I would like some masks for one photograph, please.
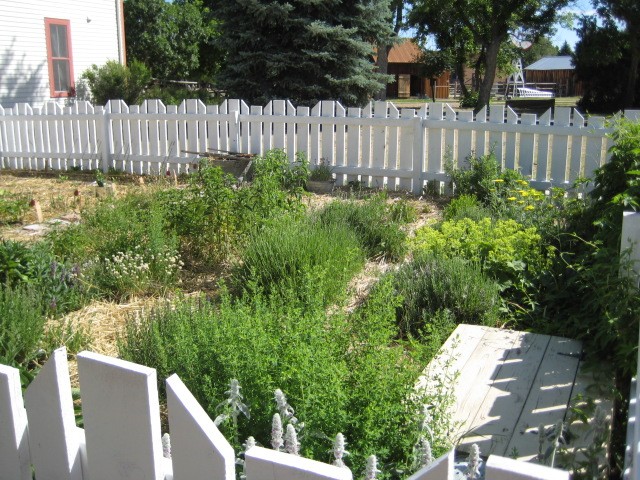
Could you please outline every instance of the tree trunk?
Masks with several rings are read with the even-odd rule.
[[[485,52],[486,64],[485,62],[486,68],[484,76],[480,85],[478,103],[475,109],[476,112],[489,104],[490,96],[495,77],[497,66],[497,59],[502,40],[501,36],[493,39],[491,43],[487,47]]]
[[[393,46],[387,45],[377,45],[377,58],[378,72],[386,75],[388,71],[388,55],[392,47]],[[387,84],[385,83],[381,88],[377,94],[375,99],[384,101],[387,97],[386,93],[387,91]]]
[[[455,68],[456,74],[461,87],[461,95],[464,97],[468,95],[468,91],[464,82],[465,81],[464,76],[464,64],[460,63],[456,63]]]

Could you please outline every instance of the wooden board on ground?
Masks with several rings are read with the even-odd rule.
[[[429,385],[437,375],[455,378],[453,420],[457,426],[458,450],[468,452],[472,444],[477,443],[483,456],[494,454],[544,464],[538,453],[547,449],[555,425],[560,421],[568,423],[571,431],[564,454],[565,458],[586,447],[592,440],[591,428],[576,420],[570,409],[577,402],[590,398],[606,412],[607,422],[611,417],[611,401],[607,394],[611,389],[611,379],[597,372],[587,371],[583,366],[581,342],[559,337],[460,324],[442,348],[440,355],[433,360],[425,370],[421,385]],[[539,425],[543,425],[547,439],[541,448],[538,432]]]

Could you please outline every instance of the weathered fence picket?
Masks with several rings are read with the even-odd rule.
[[[587,120],[578,112],[569,108],[557,108],[553,119],[550,111],[540,116],[525,114],[519,117],[512,109],[499,105],[478,112],[456,111],[445,103],[426,104],[417,111],[410,109],[398,110],[393,104],[382,102],[371,103],[364,108],[345,108],[336,101],[321,101],[312,108],[295,106],[284,100],[274,100],[264,107],[247,105],[244,101],[231,99],[218,106],[204,105],[200,100],[186,100],[180,105],[165,106],[160,100],[147,100],[140,106],[129,106],[120,100],[110,101],[103,109],[81,101],[68,108],[51,103],[38,110],[22,103],[10,108],[0,108],[0,169],[92,170],[101,165],[104,172],[111,168],[137,174],[157,174],[166,171],[185,172],[201,153],[219,150],[260,154],[274,148],[284,149],[290,160],[295,162],[296,152],[304,152],[313,167],[323,161],[334,169],[338,186],[358,180],[366,186],[409,189],[419,194],[428,180],[446,180],[444,165],[449,158],[457,168],[464,167],[469,155],[493,152],[503,167],[516,169],[531,179],[531,186],[542,189],[552,186],[569,187],[578,178],[590,175],[607,160],[609,129],[602,117],[591,117]],[[624,115],[631,119],[640,119],[640,111],[627,111]]]

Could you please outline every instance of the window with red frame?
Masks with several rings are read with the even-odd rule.
[[[74,89],[74,80],[70,28],[70,20],[45,18],[45,25],[49,73],[49,80],[51,97],[68,97]]]

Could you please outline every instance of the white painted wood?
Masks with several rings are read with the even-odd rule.
[[[338,123],[338,119],[342,119],[346,116],[347,110],[337,101],[335,107],[336,124],[335,129],[336,129],[335,136],[335,155],[334,165],[338,167],[347,165],[348,160],[347,153],[347,143],[346,124]],[[345,175],[340,173],[336,173],[336,186],[343,186],[347,184]]]
[[[182,149],[182,145],[180,143],[178,124],[177,120],[169,120],[167,123],[168,138],[167,138],[169,146],[167,157],[176,157]],[[173,115],[177,114],[177,106],[174,105],[170,105],[166,107],[168,115]]]
[[[291,102],[287,100],[286,105],[286,109],[287,121],[285,125],[286,145],[286,151],[290,162],[296,161],[296,132],[295,134],[296,126],[296,108]]]
[[[523,130],[523,132],[520,136],[519,164],[518,164],[520,172],[527,177],[533,178],[535,151],[535,136],[532,129],[530,130]],[[535,114],[522,114],[521,119],[522,125],[535,125],[537,119]]]
[[[335,165],[335,154],[334,150],[335,144],[335,125],[332,120],[335,116],[335,111],[336,101],[321,101],[321,116],[325,117],[321,126],[321,152],[320,154],[322,161],[331,166]]]
[[[277,451],[255,446],[245,453],[245,466],[247,478],[253,480],[352,480],[352,474],[348,468],[342,468]]]
[[[272,113],[274,117],[273,130],[273,139],[272,148],[277,149],[285,149],[286,144],[285,133],[285,127],[284,118],[276,118],[278,117],[286,117],[286,104],[284,100],[274,100],[272,103],[273,109]]]
[[[15,103],[28,102],[35,107],[39,107],[51,100],[50,93],[44,18],[66,19],[70,21],[71,49],[73,56],[74,75],[77,80],[92,64],[103,65],[108,59],[124,61],[123,43],[118,41],[118,35],[122,33],[123,23],[118,20],[119,0],[93,0],[89,3],[82,0],[61,0],[54,2],[46,0],[25,0],[18,2],[7,0],[0,0],[0,10],[4,14],[0,18],[0,65],[2,65],[2,81],[0,81],[0,104],[6,107],[12,107]],[[64,106],[65,98],[53,99]]]
[[[629,252],[628,260],[630,264],[629,266],[631,270],[627,269],[622,270],[624,275],[631,275],[635,274],[636,278],[635,284],[638,285],[638,280],[640,280],[640,213],[636,212],[623,212],[623,218],[621,240],[621,252]]]
[[[543,359],[539,366],[533,385],[515,429],[514,434],[506,449],[508,453],[515,451],[519,452],[518,460],[532,460],[538,453],[538,444],[537,429],[541,424],[548,428],[563,420],[569,403],[582,349],[580,342],[560,337],[552,337]]]
[[[485,477],[488,480],[569,480],[570,476],[569,472],[536,464],[530,463],[525,464],[520,461],[495,455],[491,455],[488,459],[486,464]]]
[[[445,103],[443,106],[443,112],[448,123],[450,123],[451,127],[444,129],[444,140],[445,156],[452,161],[457,168],[464,159],[459,156],[458,145],[457,140],[459,132],[456,117],[456,113],[450,105]]]
[[[171,448],[174,480],[183,480],[211,478],[222,480],[235,480],[235,454],[233,449],[197,401],[178,376],[174,374],[166,380],[167,402],[171,440]]]
[[[18,369],[0,364],[0,480],[31,480],[30,456],[27,417],[23,402],[21,389],[20,374]]]
[[[499,160],[503,167],[507,169],[516,169],[518,162],[517,156],[518,152],[516,148],[517,142],[518,132],[514,131],[506,131],[503,155]],[[508,107],[506,109],[506,124],[515,125],[518,123],[518,115],[514,112],[512,108]]]
[[[444,150],[444,129],[439,125],[443,118],[443,106],[440,102],[429,105],[429,115],[426,123],[428,142],[428,150],[426,166],[426,171],[440,173],[444,172],[444,163],[443,163],[445,151]]]
[[[361,146],[361,128],[358,124],[355,123],[347,125],[347,166],[351,168],[356,168],[360,166]],[[361,114],[361,108],[351,107],[346,111],[349,118],[360,118]],[[346,175],[346,183],[359,181],[359,175]]]
[[[82,480],[83,474],[80,460],[79,445],[76,430],[66,348],[62,347],[54,352],[27,389],[24,396],[29,426],[30,451],[38,480]]]
[[[309,156],[309,161],[311,166],[315,166],[319,164],[322,157],[320,141],[321,139],[321,122],[315,123],[315,122],[310,125]],[[311,110],[310,115],[313,117],[321,117],[321,102],[318,102]]]
[[[263,139],[263,133],[262,132],[263,126],[262,122],[258,120],[254,121],[249,120],[248,123],[250,131],[250,138],[249,142],[250,148],[249,152],[259,155],[263,155],[265,153],[262,151]],[[258,117],[263,115],[263,106],[251,106],[251,115]]]
[[[361,139],[361,166],[371,168],[372,156],[372,125],[365,125],[360,129]],[[373,117],[373,103],[369,103],[366,107],[362,109],[361,118],[369,119]],[[371,182],[372,176],[368,175],[360,175],[361,182],[366,186],[373,186]]]
[[[525,403],[530,393],[537,371],[537,366],[542,360],[550,340],[550,336],[517,332],[517,337],[510,348],[504,347],[504,359],[498,363],[494,365],[495,370],[490,380],[490,387],[472,419],[465,426],[466,433],[459,446],[461,450],[469,451],[472,444],[477,444],[484,455],[495,454],[505,456],[512,454],[506,449],[513,434]],[[465,394],[470,396],[476,393],[471,389]]]
[[[156,370],[121,360],[90,352],[82,352],[77,356],[85,429],[88,464],[88,475],[91,480],[163,480],[161,435],[158,398],[157,393]]]
[[[242,113],[242,108],[245,108],[244,102],[237,99],[226,100],[228,108],[228,113],[232,114],[232,120],[228,120],[229,142],[227,150],[234,152],[239,152],[240,146],[240,131],[238,119],[240,114]]]
[[[406,172],[406,176],[399,179],[399,189],[406,191],[413,191],[412,178],[410,178],[410,172],[414,170],[414,158],[413,151],[415,124],[415,120],[412,125],[399,127],[399,138],[400,148],[397,168]],[[401,112],[401,118],[406,119],[415,119],[415,109],[403,109]],[[422,155],[415,155],[418,164],[416,168],[421,171],[420,166],[422,162]],[[422,132],[421,127],[419,132]]]
[[[458,155],[459,161],[463,161],[475,152],[473,146],[474,130],[458,130]],[[473,116],[473,111],[460,111],[458,117],[459,122],[471,123],[474,121]]]
[[[385,147],[387,152],[386,168],[390,170],[397,170],[399,167],[399,143],[400,139],[399,134],[399,127],[397,122],[390,122],[389,126],[387,129],[387,139]],[[392,190],[396,190],[399,182],[399,178],[392,176],[387,176],[384,181],[387,189]],[[400,118],[400,111],[391,103],[387,103],[388,113],[388,118],[392,120],[396,120]]]
[[[501,129],[492,129],[489,134],[489,142],[488,149],[495,154],[496,158],[501,165],[503,165],[504,149],[503,145],[504,141],[504,135]],[[492,105],[490,112],[490,123],[496,126],[498,125],[502,126],[504,124],[505,114],[505,109],[504,105]]]
[[[554,134],[552,142],[552,155],[551,178],[554,183],[560,185],[568,183],[566,175],[568,156],[569,139],[568,135]],[[571,108],[565,107],[557,107],[555,111],[554,126],[565,127],[571,125]]]
[[[388,144],[387,133],[387,127],[383,125],[372,127],[371,132],[372,148],[370,166],[377,169],[384,169],[387,161],[387,148]],[[374,118],[387,119],[387,102],[383,101],[376,101],[374,105]],[[371,186],[377,188],[385,188],[385,177],[381,176],[371,176]]]
[[[146,146],[142,138],[142,131],[140,117],[140,106],[136,105],[129,106],[130,120],[128,120],[128,126],[130,142],[130,157],[132,158],[136,156],[142,156],[143,150]],[[145,173],[145,162],[141,161],[131,162],[131,169],[132,173],[141,174]]]
[[[437,459],[429,465],[421,469],[409,477],[407,480],[454,480],[455,450],[452,449],[448,452]]]

